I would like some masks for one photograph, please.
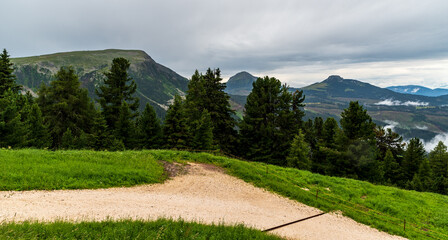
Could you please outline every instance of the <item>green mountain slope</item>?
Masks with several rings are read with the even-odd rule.
[[[379,125],[393,127],[393,130],[402,135],[406,139],[414,137],[418,137],[426,141],[430,140],[438,134],[448,132],[448,95],[436,97],[423,96],[399,93],[356,80],[348,79],[344,79],[339,76],[331,76],[325,80],[299,89],[304,91],[306,107],[305,106],[306,118],[322,117],[324,118],[333,117],[339,121],[342,110],[348,107],[350,101],[357,101],[365,107],[375,122]],[[244,96],[237,96],[231,95],[231,99],[235,104],[231,106],[242,114],[245,102]],[[297,90],[297,88],[290,88],[291,92]],[[238,89],[233,89],[233,91],[238,91]]]
[[[16,69],[15,72],[19,83],[36,92],[42,83],[48,84],[52,79],[54,74],[63,66],[73,66],[80,79],[82,87],[87,88],[91,97],[96,99],[95,88],[99,86],[104,78],[103,73],[109,69],[113,59],[117,57],[123,57],[129,60],[131,64],[129,74],[134,79],[138,86],[137,90],[137,94],[140,100],[140,106],[142,109],[147,102],[154,106],[159,116],[164,116],[166,110],[170,102],[175,94],[183,95],[187,89],[188,80],[166,67],[157,63],[147,54],[143,51],[137,50],[124,50],[108,49],[110,50],[68,52],[37,56],[11,59]]]

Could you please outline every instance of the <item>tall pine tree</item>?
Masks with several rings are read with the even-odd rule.
[[[190,132],[188,128],[186,115],[185,110],[184,102],[180,96],[176,95],[173,103],[168,109],[163,128],[163,133],[165,140],[164,140],[166,148],[170,148],[185,149],[191,147],[191,141]]]
[[[162,129],[160,124],[160,120],[157,117],[153,107],[147,103],[144,110],[140,116],[137,121],[138,136],[139,146],[145,149],[155,149],[161,147],[162,139]]]
[[[4,48],[2,53],[0,53],[0,99],[6,92],[6,91],[10,90],[14,93],[18,93],[21,88],[21,86],[16,84],[16,76],[13,74],[14,70],[13,65],[10,61],[8,53]]]
[[[114,129],[119,118],[123,102],[126,102],[131,112],[130,118],[134,118],[137,114],[135,112],[139,105],[138,98],[133,96],[136,91],[137,86],[133,80],[129,77],[128,72],[130,65],[129,61],[124,58],[113,58],[112,65],[109,71],[105,73],[106,78],[101,86],[95,91],[99,98],[98,100],[102,108],[103,114],[110,129]]]
[[[91,133],[95,111],[93,103],[88,96],[87,90],[80,87],[80,82],[72,67],[61,67],[55,76],[55,80],[52,81],[49,86],[42,85],[39,91],[39,96],[37,101],[44,117],[44,123],[49,126],[51,126],[50,131],[53,143],[53,147],[57,148],[61,147],[62,139],[63,134],[69,129],[73,137],[78,137],[82,132]]]

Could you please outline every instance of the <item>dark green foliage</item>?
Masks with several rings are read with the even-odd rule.
[[[137,132],[138,136],[139,146],[144,149],[155,149],[161,147],[162,135],[162,130],[159,119],[157,117],[153,107],[149,104],[146,104],[145,108],[141,115],[137,120]]]
[[[51,82],[49,86],[42,85],[39,91],[39,97],[37,101],[44,117],[44,123],[50,127],[50,132],[53,142],[53,147],[58,149],[61,145],[63,134],[70,128],[73,137],[78,137],[82,132],[91,133],[95,111],[93,103],[88,96],[86,89],[80,88],[80,83],[77,76],[74,72],[73,68],[69,67],[62,67],[55,76],[55,80]]]
[[[247,228],[242,225],[233,226],[215,225],[206,225],[199,223],[191,222],[186,222],[182,220],[175,221],[171,220],[160,219],[155,221],[127,220],[120,220],[118,221],[108,220],[100,222],[82,222],[74,223],[58,221],[51,223],[30,222],[18,223],[11,223],[0,225],[0,238],[5,239],[51,239],[55,240],[60,239],[64,240],[71,239],[82,239],[86,240],[90,239],[94,240],[98,239],[107,240],[124,239],[147,240],[157,239],[158,240],[187,239],[195,240],[199,239],[228,240],[243,240],[248,239],[259,240],[263,239],[270,240],[280,240],[280,237],[260,232],[262,231]]]
[[[322,137],[323,145],[326,147],[335,147],[335,138],[336,134],[339,130],[339,127],[337,121],[333,118],[327,118],[324,123],[322,131]]]
[[[393,184],[397,182],[399,177],[400,166],[399,165],[393,155],[392,151],[389,148],[386,152],[382,166],[383,178],[385,182],[389,184]]]
[[[288,87],[275,78],[271,78],[267,77],[259,78],[254,82],[252,91],[249,95],[245,107],[245,114],[242,122],[240,126],[241,139],[243,154],[248,158],[257,161],[267,162],[282,165],[287,165],[285,160],[294,136],[299,128],[297,124],[302,121],[296,118],[301,115],[291,109],[298,109],[303,105],[297,101],[293,102],[293,95],[288,91]],[[299,104],[293,107],[293,103]]]
[[[412,138],[409,142],[405,152],[404,153],[403,159],[401,164],[402,168],[402,176],[400,176],[402,180],[402,184],[408,180],[411,180],[418,171],[420,165],[421,165],[425,158],[426,154],[423,144],[418,138]]]
[[[93,120],[92,133],[89,137],[89,143],[90,143],[89,147],[96,150],[107,150],[105,149],[113,150],[117,150],[114,146],[114,137],[109,130],[105,119],[103,115],[98,111],[96,111],[95,116]],[[124,149],[124,145],[123,144],[123,148],[119,148],[120,150]]]
[[[116,120],[114,130],[113,132],[116,139],[121,140],[126,148],[131,149],[136,147],[137,140],[136,137],[136,131],[134,122],[132,119],[132,114],[128,104],[124,101],[120,109],[117,121]]]
[[[212,149],[213,145],[213,126],[212,122],[211,117],[208,111],[206,109],[202,112],[201,117],[199,123],[197,126],[196,130],[194,131],[193,146],[196,149],[203,150],[207,150]]]
[[[180,96],[176,95],[174,99],[174,103],[168,109],[163,128],[163,135],[165,139],[165,148],[171,148],[184,149],[190,147],[190,143],[191,139],[189,132],[188,126],[186,121],[187,117],[186,116],[184,102]]]
[[[0,98],[4,96],[5,93],[9,90],[10,90],[14,93],[18,93],[21,88],[21,86],[16,84],[16,76],[13,74],[14,70],[13,65],[10,61],[8,53],[5,48],[1,54],[0,55]]]
[[[185,103],[185,108],[187,113],[188,123],[191,130],[197,129],[200,123],[203,112],[205,109],[210,114],[213,134],[213,143],[225,151],[234,152],[236,140],[235,121],[233,117],[234,111],[230,109],[229,96],[224,90],[226,86],[222,81],[220,69],[211,70],[210,68],[203,74],[195,71],[188,86],[188,90]]]
[[[403,143],[403,138],[398,134],[394,132],[389,128],[385,129],[381,126],[377,126],[374,130],[377,150],[378,149],[379,150],[381,159],[384,159],[385,155],[385,154],[388,149],[391,150],[395,158],[400,157],[401,157],[404,151],[403,150],[404,145],[405,147],[405,143]]]
[[[0,148],[15,147],[21,147],[26,145],[27,126],[22,120],[21,112],[22,108],[21,103],[25,101],[24,96],[23,96],[8,89],[8,90],[4,92],[2,97],[0,97]]]
[[[304,170],[311,170],[312,164],[311,160],[309,156],[311,151],[308,145],[305,141],[305,135],[301,132],[303,131],[299,130],[298,134],[295,136],[292,142],[288,157],[286,158],[288,167],[293,167]]]
[[[340,122],[342,129],[345,134],[350,140],[363,139],[369,139],[373,138],[375,124],[372,121],[371,117],[367,114],[367,110],[361,105],[356,101],[355,102],[351,101],[348,108],[343,110],[341,114],[341,118]]]
[[[429,153],[429,162],[432,168],[432,176],[434,182],[434,186],[433,190],[438,193],[447,194],[448,192],[448,158],[447,147],[440,141],[436,147]]]
[[[431,191],[433,188],[434,181],[432,178],[432,173],[429,161],[426,157],[420,165],[418,173],[414,175],[410,188],[414,189],[418,191]]]
[[[132,112],[136,111],[139,105],[139,99],[133,96],[136,91],[137,86],[133,80],[128,75],[128,71],[130,64],[128,60],[120,57],[121,58],[113,58],[112,65],[109,71],[105,73],[106,78],[103,84],[95,91],[99,98],[98,100],[100,104],[108,126],[112,129],[116,126],[116,122],[118,121],[123,102],[126,102]],[[135,114],[131,114],[132,118],[136,116]]]
[[[61,141],[60,148],[67,150],[70,149],[75,148],[75,140],[73,135],[70,129],[71,128],[67,128],[67,130],[63,133]]]
[[[48,125],[44,124],[42,113],[37,103],[34,103],[31,107],[30,111],[27,117],[28,133],[29,131],[28,137],[27,135],[28,141],[27,146],[31,147],[40,148],[46,148],[51,146],[52,144],[49,132]]]

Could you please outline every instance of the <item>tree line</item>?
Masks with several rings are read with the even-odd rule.
[[[252,92],[248,95],[243,120],[238,120],[230,106],[228,94],[224,92],[225,86],[219,69],[209,69],[204,73],[195,72],[190,79],[186,96],[175,96],[162,125],[151,105],[147,104],[142,112],[138,112],[139,100],[134,96],[137,86],[127,73],[131,63],[125,58],[114,58],[103,82],[96,90],[96,103],[87,95],[87,90],[82,88],[73,68],[62,66],[48,85],[41,84],[36,99],[28,93],[24,94],[16,81],[13,65],[5,48],[0,55],[0,148],[91,149],[100,150],[149,149],[165,148],[170,149],[222,150],[249,160],[297,168],[322,174],[356,179],[421,191],[431,191],[444,194],[448,194],[448,158],[447,147],[441,142],[427,155],[421,142],[418,138],[411,139],[407,145],[397,133],[374,124],[364,108],[357,102],[352,102],[343,110],[339,123],[333,118],[323,119],[319,117],[303,122],[305,97],[302,91],[289,92],[287,85],[272,77],[258,78],[253,84]]]

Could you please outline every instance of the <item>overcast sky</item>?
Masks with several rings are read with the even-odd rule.
[[[383,87],[393,85],[419,84],[431,87],[448,86],[448,0],[405,0],[337,1],[333,0],[311,1],[288,1],[200,0],[196,1],[106,0],[1,0],[2,23],[0,27],[0,48],[6,48],[12,57],[32,56],[65,51],[106,49],[111,48],[144,50],[156,61],[189,78],[195,70],[205,71],[208,67],[221,69],[225,78],[241,71],[247,71],[257,76],[274,76],[296,88],[323,80],[334,74],[347,78],[361,80]]]

